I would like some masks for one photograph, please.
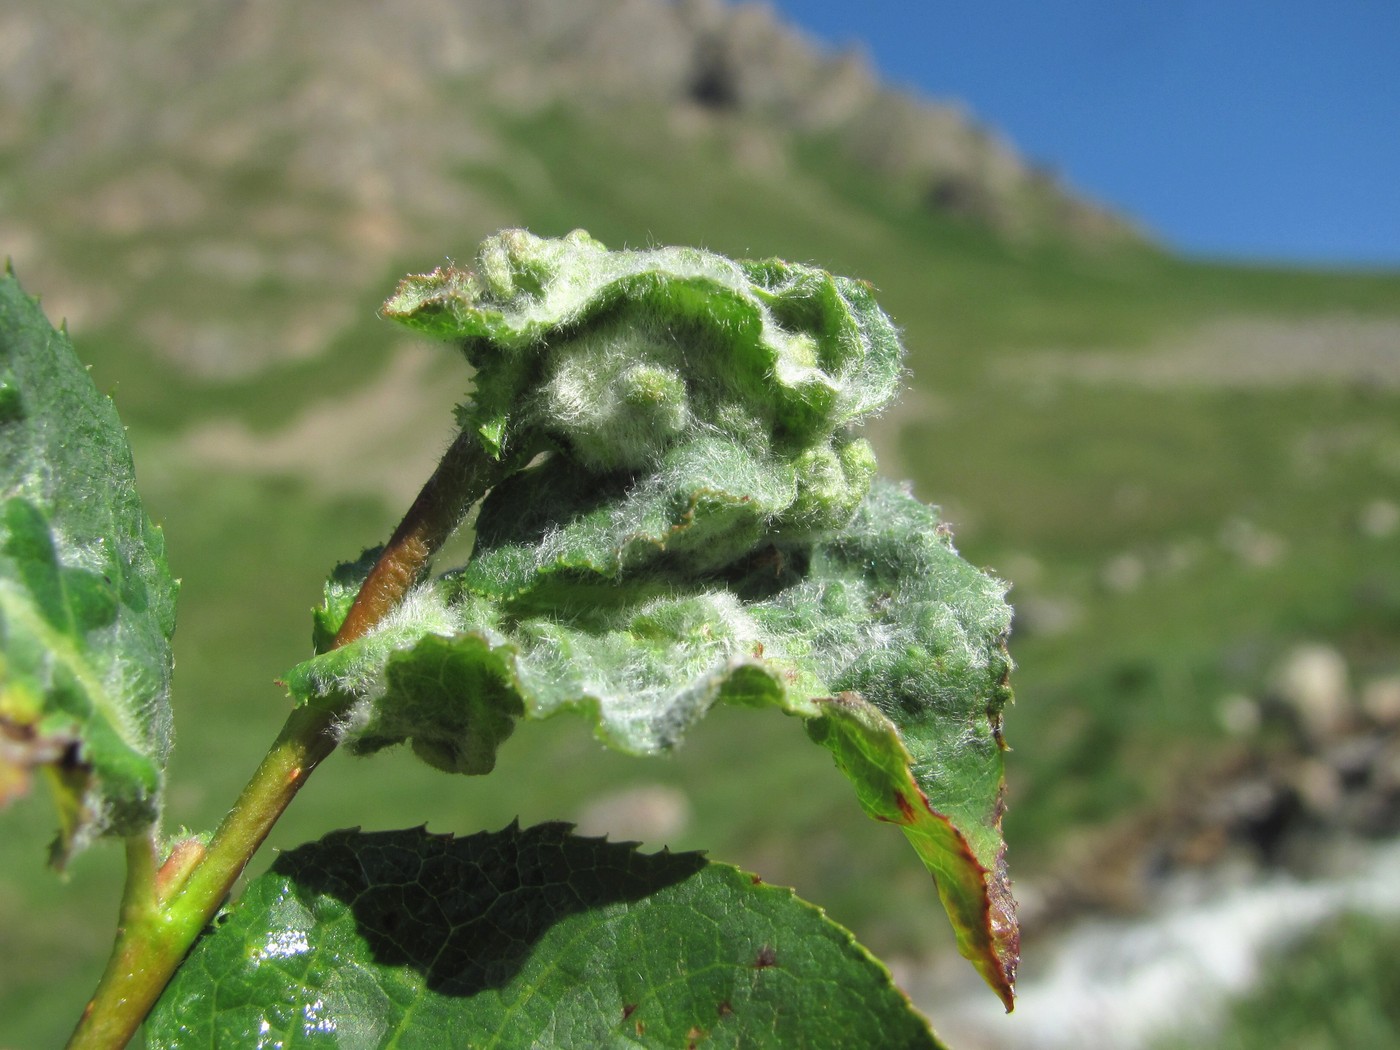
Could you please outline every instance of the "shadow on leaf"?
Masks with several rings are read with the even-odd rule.
[[[441,995],[466,996],[510,982],[548,928],[567,916],[618,903],[638,901],[694,875],[706,865],[701,853],[639,853],[635,844],[602,842],[573,836],[570,824],[549,823],[522,830],[517,827],[460,838],[432,835],[422,829],[376,833],[341,830],[281,856],[271,870],[293,881],[302,895],[328,898],[347,906],[375,963],[419,970],[428,988]]]

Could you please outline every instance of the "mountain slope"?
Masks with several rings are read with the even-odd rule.
[[[173,821],[212,825],[280,723],[286,708],[271,679],[306,654],[307,611],[331,563],[381,539],[445,440],[467,377],[451,350],[408,341],[374,315],[400,274],[468,257],[481,236],[510,223],[554,235],[582,225],[609,244],[696,243],[733,254],[794,257],[871,280],[906,335],[913,388],[873,433],[886,469],[946,508],[965,553],[1015,584],[1019,705],[1009,713],[1012,863],[1022,879],[1047,865],[1068,833],[1153,803],[1227,746],[1216,720],[1221,696],[1261,686],[1276,655],[1301,636],[1340,644],[1361,676],[1400,670],[1400,533],[1362,527],[1368,507],[1395,502],[1400,459],[1399,276],[1324,274],[1203,265],[1172,257],[1041,176],[954,110],[890,92],[854,57],[823,54],[759,6],[655,0],[341,2],[15,0],[0,11],[0,248],[56,319],[66,315],[77,346],[130,424],[143,491],[165,527],[182,594],[177,656]],[[647,764],[599,754],[580,727],[563,721],[511,740],[493,777],[463,786],[386,755],[365,803],[367,768],[337,756],[320,773],[275,835],[283,847],[349,823],[459,830],[554,817],[623,811],[628,798],[679,799],[680,821],[631,831],[744,863],[824,904],[882,951],[923,952],[944,939],[923,878],[844,802],[830,762],[787,739],[791,726],[733,711],[671,762]],[[0,1045],[48,1045],[59,1039],[101,962],[112,857],[86,857],[71,892],[39,882],[47,815],[34,805],[0,816],[0,836],[35,863],[0,893],[0,919],[15,963],[1,963]]]
[[[284,313],[260,332],[284,345],[277,355],[313,353],[344,317],[344,286],[366,287],[396,250],[443,252],[524,215],[496,179],[548,179],[514,129],[562,109],[616,129],[643,129],[657,153],[713,140],[721,151],[707,163],[745,170],[769,186],[790,179],[793,151],[828,153],[879,182],[889,199],[996,227],[1015,239],[1060,234],[1101,241],[1126,237],[1126,225],[1070,196],[953,108],[916,100],[881,87],[858,57],[826,55],[757,4],[731,7],[717,1],[593,0],[565,5],[539,0],[413,1],[397,4],[221,0],[194,6],[147,0],[111,5],[82,0],[8,4],[0,23],[0,155],[3,159],[3,241],[76,325],[133,324],[127,304],[142,308],[145,339],[206,379],[255,371],[265,355],[234,349],[218,328],[195,332],[146,308],[177,276],[214,305],[203,320],[210,327],[242,283],[258,285],[230,312],[246,323],[245,303],[274,306],[274,285],[294,290],[305,321],[288,340]],[[334,297],[317,278],[336,276]]]

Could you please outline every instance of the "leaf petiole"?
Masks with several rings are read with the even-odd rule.
[[[114,950],[96,990],[68,1044],[74,1050],[95,1050],[124,1046],[139,1025],[144,1014],[132,1020],[121,1007],[126,1003],[148,1000],[153,1003],[156,995],[149,995],[146,987],[156,946],[159,911],[156,886],[156,846],[153,828],[150,834],[130,836],[125,840],[127,867]]]

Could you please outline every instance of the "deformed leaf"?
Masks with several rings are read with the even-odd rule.
[[[228,1046],[337,1047],[634,1047],[739,1046],[913,1048],[940,1045],[883,968],[840,927],[788,891],[696,854],[642,854],[632,845],[575,837],[564,824],[453,838],[419,830],[368,834],[344,830],[282,855],[197,945],[147,1022],[149,1047]]]
[[[609,522],[613,530],[662,521],[697,500],[700,521],[646,560],[680,561],[691,569],[721,563],[762,530],[798,534],[841,523],[861,500],[874,472],[874,453],[849,429],[895,397],[903,352],[893,325],[878,307],[868,285],[783,261],[737,262],[689,247],[611,252],[581,231],[553,241],[512,229],[485,241],[475,274],[453,269],[405,279],[382,312],[417,329],[462,341],[467,358],[476,369],[474,399],[462,409],[462,421],[492,456],[511,448],[554,447],[594,477],[644,472],[647,480]],[[544,520],[561,520],[539,479],[516,498],[528,501],[544,495]],[[640,545],[631,545],[630,561],[646,558]]]
[[[11,274],[0,277],[0,797],[22,793],[35,769],[49,774],[60,811],[61,831],[54,855],[60,862],[97,834],[131,835],[153,824],[159,815],[164,767],[171,740],[169,690],[176,584],[168,570],[161,531],[151,524],[136,493],[130,450],[112,402],[97,391],[64,334],[55,331]]]
[[[516,721],[579,711],[607,745],[638,755],[669,750],[717,702],[774,707],[805,720],[811,737],[830,749],[872,817],[900,825],[933,875],[963,950],[1010,1006],[1018,939],[1001,838],[1003,708],[1010,698],[1005,586],[961,560],[934,512],[894,485],[874,481],[874,454],[851,429],[892,397],[902,348],[866,285],[780,262],[736,263],[689,249],[610,253],[583,234],[548,242],[514,230],[486,242],[475,275],[454,270],[405,281],[385,311],[430,331],[460,337],[477,372],[475,397],[460,414],[488,457],[544,448],[549,454],[498,484],[480,506],[473,553],[466,565],[422,584],[375,632],[296,667],[287,678],[294,697],[336,709],[349,748],[364,753],[406,741],[433,766],[464,773],[488,773]],[[318,638],[332,634],[361,564],[340,569],[317,621]]]

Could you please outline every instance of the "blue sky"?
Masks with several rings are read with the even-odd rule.
[[[1267,261],[1400,268],[1400,0],[990,0],[953,3],[944,0],[772,0],[788,19],[831,45],[861,44],[885,79],[937,98],[961,100],[980,121],[1002,131],[1027,157],[1054,170],[1078,190],[1131,214],[1166,243],[1193,254]]]

